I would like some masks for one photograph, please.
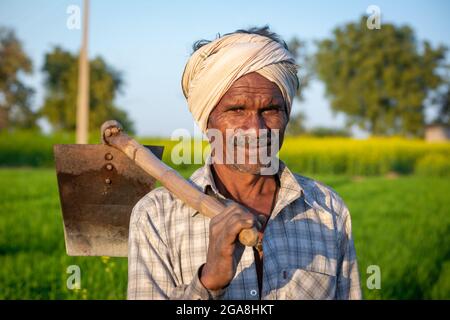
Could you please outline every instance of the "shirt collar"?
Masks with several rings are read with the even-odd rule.
[[[198,187],[200,187],[203,192],[206,193],[208,188],[210,187],[214,193],[219,195],[220,194],[216,186],[212,172],[211,166],[212,166],[211,158],[212,157],[208,156],[203,167],[202,167],[197,170],[191,175],[190,180],[194,182]]]

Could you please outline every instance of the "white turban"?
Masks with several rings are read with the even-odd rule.
[[[208,117],[219,101],[236,80],[249,73],[256,72],[278,85],[284,99],[289,117],[294,96],[298,86],[297,69],[294,58],[288,50],[281,44],[267,37],[256,34],[235,33],[217,39],[203,46],[194,52],[187,63],[182,78],[182,88],[190,110],[203,133],[207,128]]]

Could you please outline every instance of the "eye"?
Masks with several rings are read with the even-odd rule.
[[[230,112],[239,113],[243,111],[244,109],[244,107],[242,106],[232,106],[228,108],[227,111]]]
[[[280,106],[276,105],[271,105],[267,107],[262,110],[263,113],[266,114],[272,114],[276,113],[280,111]]]

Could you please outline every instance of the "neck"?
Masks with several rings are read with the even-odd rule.
[[[252,202],[252,200],[257,199],[262,195],[273,195],[277,189],[277,184],[276,175],[261,175],[241,172],[224,164],[214,164],[212,166],[212,170],[216,186],[221,194],[222,194],[226,197],[243,204],[248,204]]]

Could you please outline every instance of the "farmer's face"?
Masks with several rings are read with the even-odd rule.
[[[238,79],[225,94],[210,114],[208,121],[208,129],[216,129],[221,132],[224,159],[233,158],[231,167],[242,172],[258,174],[263,164],[258,155],[256,163],[252,159],[260,152],[271,155],[271,144],[275,143],[280,149],[284,136],[285,130],[288,120],[285,103],[281,92],[278,86],[257,73],[250,73]],[[256,138],[257,143],[241,143],[231,140],[227,140],[227,128],[229,137],[232,132],[238,137],[250,138]],[[237,156],[238,151],[245,155],[245,161],[238,161]],[[275,141],[271,141],[271,133],[278,133]]]

